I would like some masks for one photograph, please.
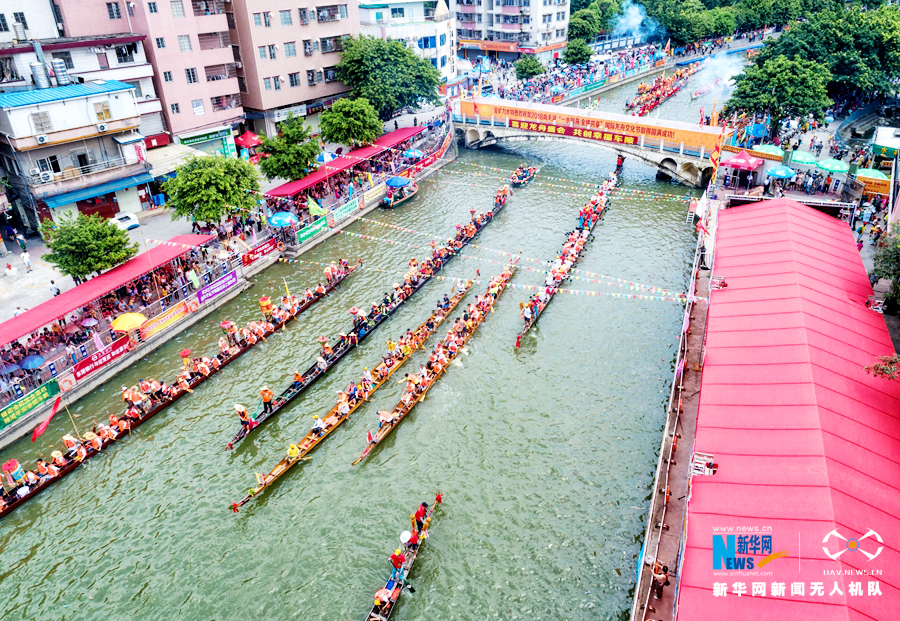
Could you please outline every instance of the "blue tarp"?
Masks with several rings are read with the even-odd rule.
[[[141,173],[143,174],[131,176],[90,187],[45,198],[44,200],[49,208],[57,207],[92,198],[152,181],[153,177],[146,173]]]

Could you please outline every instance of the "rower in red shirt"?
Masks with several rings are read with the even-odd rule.
[[[391,577],[392,580],[397,579],[402,579],[402,568],[406,559],[399,547],[390,557],[391,562],[393,567],[393,571]]]
[[[416,511],[415,516],[416,526],[416,530],[420,531],[423,527],[424,521],[428,506],[427,503],[423,502]]]

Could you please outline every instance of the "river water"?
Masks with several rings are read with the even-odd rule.
[[[411,256],[425,257],[426,251],[338,234],[300,258],[309,262],[363,258],[369,266],[287,328],[137,430],[134,435],[0,522],[0,610],[4,619],[292,619],[332,621],[362,618],[389,573],[389,557],[416,506],[440,489],[445,497],[411,578],[417,592],[406,593],[394,618],[411,620],[552,619],[621,619],[629,611],[682,314],[681,304],[608,296],[558,295],[518,351],[514,346],[526,291],[509,288],[468,346],[468,350],[389,439],[362,465],[351,468],[380,409],[391,409],[399,397],[399,384],[386,385],[301,465],[235,515],[228,508],[254,484],[254,472],[267,471],[334,401],[336,392],[381,358],[385,341],[422,322],[452,283],[432,281],[367,342],[234,452],[222,450],[236,430],[235,401],[254,407],[262,384],[279,391],[315,360],[318,336],[347,329],[350,306],[372,304],[396,280]],[[501,180],[484,166],[511,170],[521,163],[537,163],[545,184],[548,176],[596,184],[614,167],[615,154],[560,141],[462,153],[457,161],[421,184],[420,197],[392,212],[371,212],[369,219],[447,236],[475,207],[484,211]],[[578,267],[617,278],[684,291],[695,238],[683,202],[621,197],[598,228]],[[320,265],[280,263],[259,275],[253,288],[75,405],[81,428],[117,409],[119,387],[145,377],[170,378],[179,365],[180,348],[213,354],[222,318],[245,322],[258,316],[258,296],[300,290],[319,281]],[[475,243],[541,260],[554,257],[589,191],[532,184],[516,194]],[[488,278],[501,270],[504,256],[471,247],[445,269],[446,276]],[[0,454],[27,462],[58,447],[57,439],[70,428],[61,414],[36,444],[24,440]],[[627,161],[622,186],[685,195],[689,189],[656,180],[653,169]],[[427,245],[428,237],[358,221],[348,231]],[[573,279],[569,288],[618,294],[631,290]],[[539,285],[541,275],[520,269],[513,283]],[[407,366],[411,373],[423,358],[420,351]]]

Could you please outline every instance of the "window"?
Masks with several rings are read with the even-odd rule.
[[[347,5],[339,5],[339,14],[341,19],[346,19],[348,18]]]
[[[561,38],[565,36],[566,32],[565,29],[559,29],[558,31],[557,29],[556,36],[557,38]]]
[[[289,77],[289,83],[291,87],[300,87],[300,73],[290,73],[288,77]]]
[[[204,104],[202,99],[198,99],[191,102],[194,115],[199,116],[205,114]]]
[[[262,26],[262,17],[261,13],[254,13],[253,15],[254,21],[254,25],[257,26]]]
[[[265,90],[271,90],[271,79],[269,78],[264,78],[263,81]]]
[[[127,9],[129,17],[134,17],[134,5],[131,1],[127,5]]]
[[[317,71],[316,74],[316,81],[317,83],[321,83],[323,80],[323,72],[321,71]]]
[[[305,25],[309,23],[309,19],[307,11],[307,9],[303,8],[298,9],[300,22]]]
[[[190,35],[179,35],[178,37],[179,47],[181,52],[192,52],[192,47],[190,37]]]
[[[64,52],[58,52],[52,53],[52,58],[57,59],[63,60],[67,69],[73,69],[74,67],[72,59],[71,52],[66,51]]]
[[[14,15],[14,21],[23,25],[26,30],[28,30],[28,26],[24,13],[20,12],[16,12],[12,15]]]
[[[259,46],[258,49],[259,57],[262,59],[266,59],[267,56],[266,51],[266,46]]]
[[[172,114],[176,114],[180,113],[180,106],[178,103],[174,103],[170,106]]]
[[[547,15],[543,15],[542,18],[543,23],[550,23],[552,20],[552,15],[546,14]]]
[[[35,162],[39,170],[46,172],[60,173],[62,170],[59,163],[59,159],[57,155],[51,155],[45,158],[37,159]]]
[[[265,27],[271,27],[271,14],[268,12],[263,12],[262,17],[263,15],[263,20]]]
[[[37,133],[47,133],[53,131],[52,123],[48,111],[33,113],[30,115],[34,128]]]
[[[403,18],[404,16],[404,8],[391,8],[391,17],[394,18]]]
[[[441,34],[440,37],[440,46],[442,46],[446,45],[447,41],[447,39],[446,34]]]
[[[307,70],[307,75],[308,85],[312,86],[313,85],[315,84],[315,71],[313,70]]]
[[[128,44],[128,45],[116,47],[116,51],[117,61],[119,64],[130,63],[134,62],[134,58],[133,54],[134,50],[133,44]]]
[[[288,42],[284,44],[285,56],[288,57],[296,57],[296,47],[295,42]]]
[[[7,32],[10,30],[9,29],[6,18],[4,14],[0,14],[0,32]]]
[[[106,5],[109,17],[111,20],[120,19],[122,17],[119,4],[118,2],[107,2]]]
[[[276,76],[272,78],[274,83],[274,90],[278,91],[281,90],[281,80],[280,76]]]
[[[92,104],[95,110],[96,120],[101,121],[109,120],[111,117],[111,115],[108,101],[103,101]]]
[[[198,83],[198,78],[197,73],[195,68],[186,68],[185,71],[187,81],[189,84]]]
[[[313,49],[314,51],[318,51],[319,49],[319,43],[318,41],[314,41],[313,44]]]
[[[142,98],[143,94],[141,86],[139,81],[123,81],[127,84],[132,87],[135,91],[135,97]]]
[[[184,8],[182,0],[171,0],[170,2],[172,13],[174,18],[185,18],[185,13]]]
[[[237,77],[238,83],[239,91],[243,93],[247,93],[246,83],[244,77],[239,76]]]
[[[158,13],[158,9],[157,4],[156,2],[148,2],[147,6],[148,8],[148,12],[152,14],[154,14]]]
[[[273,60],[276,59],[276,52],[275,45],[269,45],[268,48],[269,58]]]
[[[164,49],[165,47],[165,40],[163,37],[159,37],[155,39],[156,48],[160,49]]]
[[[443,55],[445,56],[441,56],[440,65],[442,68],[446,66],[447,62],[447,56]]]
[[[109,68],[107,56],[105,52],[97,53],[98,64],[100,69],[107,69]]]
[[[566,15],[566,13],[564,12],[558,12],[557,15],[557,21],[561,21],[565,19]]]
[[[433,67],[437,68],[437,59],[435,58],[431,58],[433,59],[430,59],[433,66]]]
[[[172,72],[170,71],[164,71],[163,73],[164,81],[167,82],[172,82],[173,80]]]
[[[292,17],[291,10],[279,10],[280,22],[282,26],[288,26],[292,25]]]
[[[335,67],[326,67],[324,70],[324,77],[326,82],[332,82],[338,80],[337,75]]]

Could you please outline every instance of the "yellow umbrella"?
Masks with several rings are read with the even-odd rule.
[[[112,330],[124,332],[140,328],[148,319],[143,314],[137,313],[124,313],[116,318],[112,323]]]

